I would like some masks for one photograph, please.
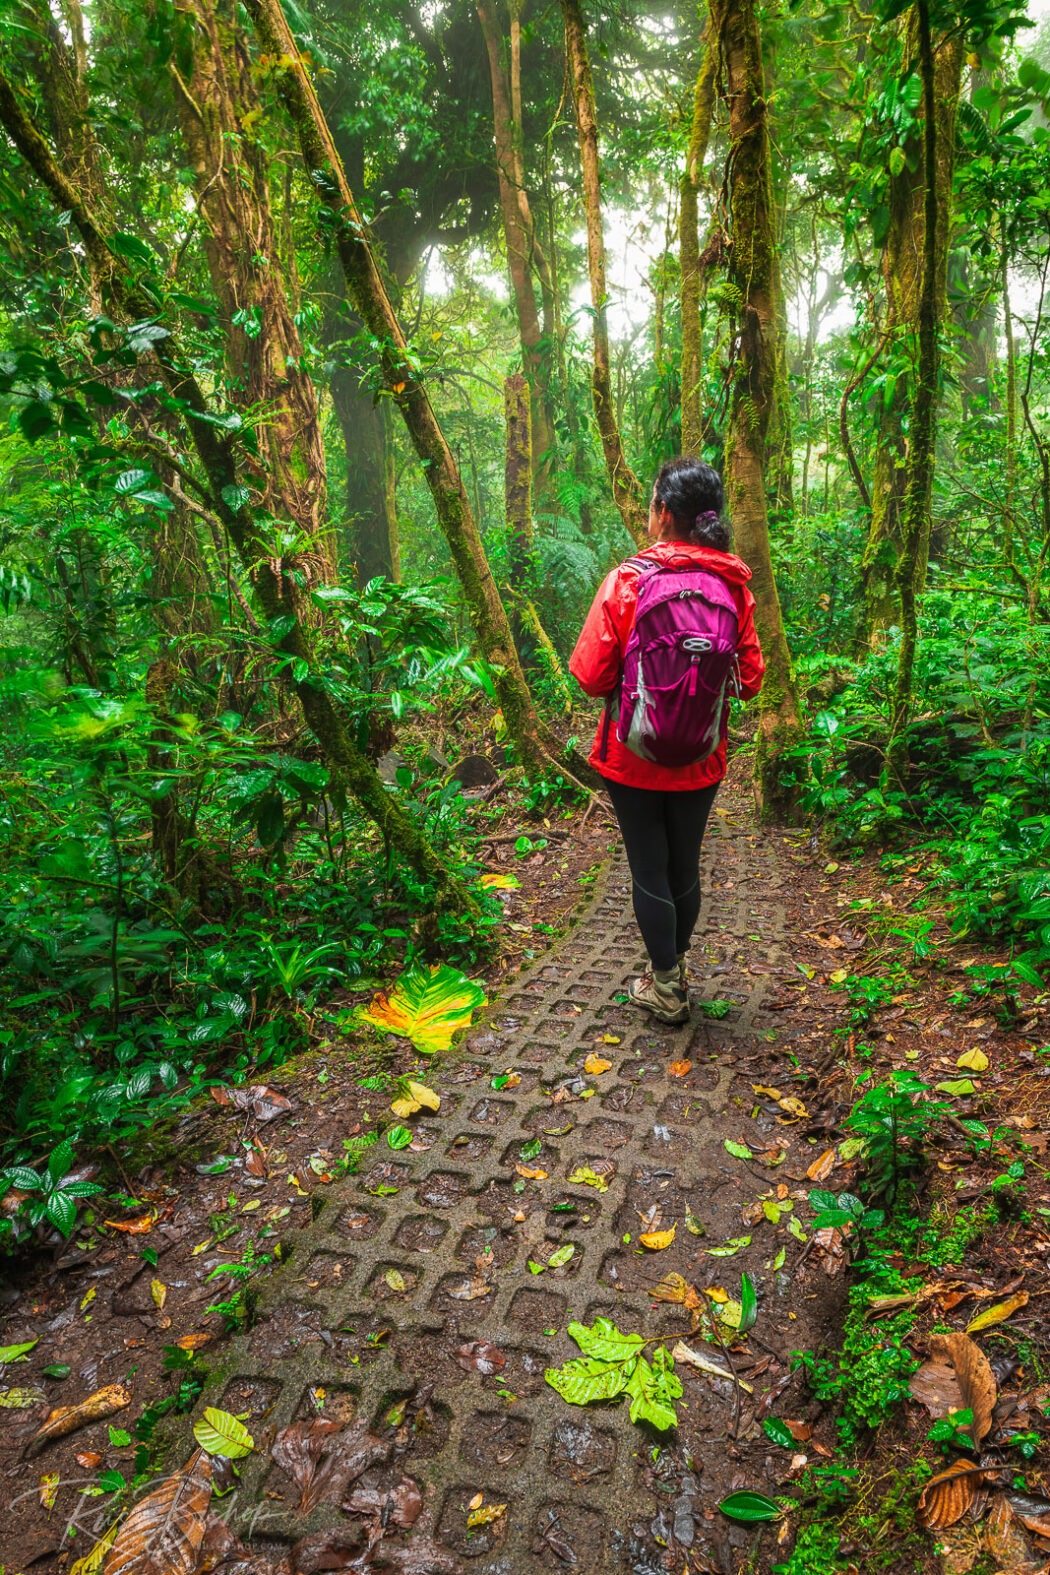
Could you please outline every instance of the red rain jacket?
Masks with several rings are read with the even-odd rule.
[[[592,697],[605,697],[617,688],[628,640],[634,623],[640,570],[630,559],[609,573],[597,592],[568,666],[584,691]],[[718,574],[728,583],[740,614],[738,656],[742,697],[747,699],[760,691],[765,666],[754,624],[754,598],[747,586],[752,571],[737,556],[683,541],[659,542],[636,555],[641,558],[684,569],[695,566]],[[726,773],[726,740],[706,760],[686,767],[666,767],[642,759],[617,739],[615,725],[609,727],[605,760],[599,754],[603,722],[600,718],[589,760],[602,777],[631,786],[655,790],[695,790],[719,782]]]

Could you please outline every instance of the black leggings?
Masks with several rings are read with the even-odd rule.
[[[687,950],[700,910],[699,857],[708,817],[720,784],[688,791],[665,791],[636,788],[605,779],[622,834],[632,876],[634,912],[654,969],[669,971],[676,967],[677,956]]]

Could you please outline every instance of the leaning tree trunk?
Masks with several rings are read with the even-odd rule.
[[[888,629],[900,621],[899,568],[905,531],[903,517],[907,484],[904,418],[915,395],[898,374],[891,396],[882,401],[871,495],[871,520],[861,568],[861,621],[856,642],[859,654],[880,646]],[[924,158],[920,156],[912,170],[906,162],[889,180],[889,223],[882,255],[882,273],[886,304],[886,343],[897,360],[907,351],[905,341],[917,334],[925,248],[925,197]],[[962,38],[948,36],[937,49],[934,64],[933,106],[937,180],[942,191],[950,193],[954,167],[955,124],[964,49]],[[950,202],[937,203],[937,230],[933,240],[935,308],[939,323],[946,311],[948,237]],[[915,13],[907,22],[908,42],[901,78],[911,74],[919,47]],[[917,134],[924,139],[924,123]],[[925,547],[921,567],[925,575]]]
[[[381,576],[396,582],[400,580],[400,558],[393,458],[384,403],[375,401],[370,392],[360,386],[360,377],[356,369],[338,363],[333,369],[330,381],[332,405],[343,438],[346,466],[345,516],[348,530],[350,553],[355,565],[358,583],[362,588],[372,579]]]
[[[761,41],[754,0],[714,0],[712,11],[724,66],[730,121],[731,164],[730,197],[732,244],[729,255],[729,276],[736,289],[739,349],[733,384],[726,457],[727,493],[737,548],[751,567],[757,626],[767,665],[760,703],[755,771],[756,790],[762,807],[772,811],[789,807],[790,797],[781,784],[784,754],[801,739],[802,729],[793,665],[785,634],[771,557],[764,473],[765,448],[774,395],[776,367],[777,313],[769,136],[766,116]]]
[[[679,231],[680,285],[682,347],[681,360],[681,446],[683,454],[700,456],[704,433],[700,310],[702,289],[699,235],[699,189],[713,121],[718,75],[718,52],[713,30],[708,23],[704,36],[704,53],[695,84],[692,119],[684,172],[680,184]]]
[[[433,884],[437,903],[459,911],[474,911],[473,899],[397,803],[353,741],[325,685],[317,663],[310,629],[298,619],[289,628],[283,578],[301,572],[293,554],[276,561],[244,497],[237,470],[233,436],[217,426],[204,392],[173,331],[152,351],[170,406],[182,416],[207,486],[208,500],[235,547],[269,621],[284,630],[274,642],[275,654],[282,658],[281,675],[298,698],[306,721],[325,755],[384,838],[422,879]],[[45,140],[25,112],[8,77],[0,71],[0,123],[59,209],[69,213],[111,313],[119,320],[139,322],[155,316],[155,302],[130,275],[123,259],[109,249],[105,228],[58,167]]]
[[[917,605],[924,579],[930,535],[940,361],[938,337],[943,301],[940,268],[940,235],[946,235],[950,217],[952,154],[939,149],[936,70],[928,0],[915,0],[919,65],[923,94],[923,240],[917,313],[918,351],[909,428],[901,538],[897,577],[901,614],[901,634],[889,741],[886,755],[887,769],[902,779],[907,763],[907,726],[910,714],[914,663],[918,640]],[[956,93],[957,99],[962,45],[960,39],[957,50]]]
[[[601,203],[601,186],[596,105],[580,0],[561,0],[565,29],[566,51],[571,79],[581,158],[593,324],[593,357],[592,390],[594,409],[613,497],[628,532],[639,545],[647,544],[648,513],[643,488],[626,459],[612,392],[610,343],[608,330],[606,264]]]
[[[524,372],[529,383],[534,481],[541,482],[554,444],[553,425],[548,406],[549,363],[550,347],[543,348],[543,336],[533,283],[539,242],[525,186],[519,122],[520,111],[512,100],[513,82],[509,85],[500,55],[500,39],[495,0],[478,0],[476,6],[486,44],[492,91],[495,151],[504,235],[515,303]]]
[[[245,0],[267,60],[276,75],[315,190],[332,217],[331,229],[354,307],[378,343],[384,383],[401,412],[420,461],[462,587],[481,652],[490,665],[505,724],[527,768],[541,771],[555,767],[567,775],[564,748],[539,717],[519,660],[507,614],[492,575],[460,474],[390,301],[364,224],[312,83],[278,0]]]
[[[259,461],[253,481],[254,501],[297,538],[296,552],[305,584],[286,583],[288,609],[308,621],[317,617],[309,602],[309,587],[336,578],[328,531],[326,465],[315,387],[305,367],[304,353],[283,277],[270,195],[267,152],[255,129],[262,115],[244,36],[237,22],[235,0],[175,0],[192,50],[188,81],[181,73],[177,56],[169,61],[182,133],[192,163],[200,208],[206,224],[205,247],[211,279],[224,320],[232,399],[255,416]],[[284,549],[275,543],[270,555],[280,557]]]

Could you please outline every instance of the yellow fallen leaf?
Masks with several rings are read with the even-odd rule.
[[[686,1077],[692,1068],[692,1062],[687,1059],[673,1061],[668,1068],[669,1075],[676,1077]]]
[[[956,1063],[958,1067],[970,1070],[976,1073],[983,1073],[989,1067],[989,1060],[986,1054],[979,1049],[974,1048],[961,1054]]]
[[[155,1306],[160,1310],[164,1307],[167,1294],[167,1288],[165,1284],[158,1279],[153,1279],[150,1286],[151,1296]]]
[[[713,1286],[705,1288],[705,1293],[713,1302],[724,1304],[729,1301],[729,1297],[728,1293],[724,1288],[717,1286]]]
[[[47,1472],[40,1477],[38,1485],[39,1502],[42,1508],[48,1511],[53,1509],[57,1498],[60,1476],[58,1472]]]
[[[407,1290],[406,1281],[400,1271],[395,1268],[387,1269],[384,1278],[385,1282],[390,1289],[398,1294],[402,1294]]]
[[[587,1056],[582,1070],[589,1075],[599,1075],[609,1070],[612,1065],[611,1061],[607,1060],[592,1052]]]
[[[827,1149],[815,1160],[808,1167],[806,1173],[808,1179],[819,1182],[825,1180],[834,1168],[836,1163],[836,1151],[834,1147]]]
[[[639,1237],[640,1244],[651,1250],[663,1250],[669,1247],[675,1240],[676,1228],[673,1224],[669,1229],[642,1233]]]
[[[966,1332],[968,1334],[996,1325],[1008,1319],[1015,1312],[1026,1305],[1029,1300],[1029,1292],[1021,1291],[1006,1300],[987,1309],[978,1315],[967,1325]]]
[[[517,1173],[526,1179],[531,1180],[541,1180],[548,1179],[548,1172],[541,1168],[532,1168],[518,1163],[515,1168]]]
[[[153,1227],[158,1217],[157,1209],[152,1209],[148,1214],[129,1221],[116,1221],[107,1219],[103,1221],[105,1226],[123,1233],[138,1234],[149,1232]]]
[[[601,1036],[601,1043],[613,1046],[621,1044],[621,1037],[606,1033]]]
[[[753,1093],[770,1098],[779,1103],[782,1096],[778,1090],[767,1085],[752,1084]]]
[[[181,1349],[192,1352],[202,1347],[216,1337],[207,1331],[201,1331],[185,1335],[175,1341],[176,1346]]]
[[[483,1493],[478,1492],[471,1500],[468,1505],[468,1510],[472,1511],[480,1507],[483,1502]]]
[[[114,1542],[121,1523],[118,1518],[104,1535],[87,1554],[73,1564],[68,1571],[68,1575],[98,1575]]]
[[[487,1525],[498,1519],[506,1512],[507,1504],[494,1504],[476,1508],[469,1513],[467,1521],[468,1530],[479,1526]]]
[[[79,1306],[79,1310],[84,1311],[93,1301],[97,1294],[97,1288],[93,1287],[89,1289],[80,1302]]]
[[[421,1108],[425,1107],[435,1112],[439,1110],[441,1101],[440,1096],[426,1085],[410,1080],[403,1085],[404,1094],[393,1101],[390,1108],[400,1119],[405,1119],[416,1112]]]

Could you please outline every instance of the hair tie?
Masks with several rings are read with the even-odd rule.
[[[697,515],[694,522],[696,526],[703,526],[720,522],[720,514],[714,510],[706,510]]]

